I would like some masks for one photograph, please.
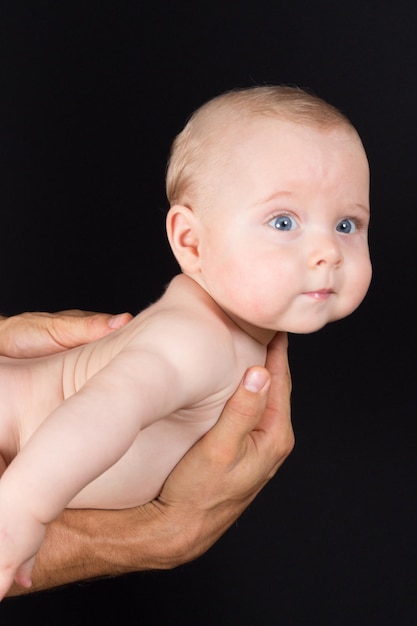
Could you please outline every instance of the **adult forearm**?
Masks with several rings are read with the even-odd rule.
[[[217,511],[214,520],[209,511],[188,509],[187,513],[182,507],[181,512],[163,503],[156,501],[141,507],[119,511],[89,511],[67,510],[47,527],[45,540],[37,556],[33,576],[33,586],[28,590],[14,584],[7,596],[15,596],[57,587],[78,581],[121,575],[129,572],[172,568],[195,559],[211,547],[241,513],[246,506],[243,502],[224,504],[223,511]]]
[[[67,510],[48,526],[44,542],[37,556],[33,573],[33,586],[27,590],[14,584],[8,595],[12,596],[51,588],[68,584],[73,582],[101,577],[118,575],[132,571],[169,568],[176,564],[175,558],[170,559],[169,544],[159,526],[155,515],[145,507],[120,511],[105,511]],[[130,535],[125,529],[131,529]]]

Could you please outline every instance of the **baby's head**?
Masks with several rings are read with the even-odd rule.
[[[169,204],[195,204],[195,198],[200,198],[203,205],[205,196],[210,196],[210,168],[217,165],[221,167],[229,161],[231,151],[239,141],[239,135],[250,120],[268,117],[289,121],[295,124],[324,130],[343,126],[357,136],[356,131],[346,116],[333,106],[318,97],[296,87],[284,86],[260,86],[228,91],[210,100],[197,109],[190,117],[184,128],[177,136],[172,144],[167,168],[166,189]]]
[[[359,305],[367,291],[371,276],[367,234],[369,218],[369,170],[365,152],[358,134],[348,119],[336,108],[317,97],[297,88],[282,86],[266,86],[231,91],[212,99],[195,112],[173,143],[167,171],[167,194],[171,207],[166,221],[170,243],[182,270],[202,285],[234,320],[259,340],[266,342],[277,329],[303,333],[317,330],[328,322],[348,315]]]

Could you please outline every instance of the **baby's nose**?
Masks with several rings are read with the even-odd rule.
[[[315,238],[309,257],[309,266],[313,268],[324,265],[334,266],[338,266],[342,263],[343,259],[338,243],[334,237],[321,235]]]

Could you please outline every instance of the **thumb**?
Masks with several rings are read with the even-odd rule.
[[[69,310],[53,314],[34,314],[34,325],[31,329],[32,333],[25,338],[29,348],[25,351],[20,349],[20,356],[36,356],[54,353],[96,340],[122,327],[132,319],[132,315],[128,313],[113,315],[101,313],[93,313],[74,310]],[[36,334],[32,332],[37,328],[41,331]]]
[[[230,456],[231,459],[236,460],[236,452],[242,445],[247,436],[255,429],[261,419],[266,407],[271,378],[267,368],[255,366],[248,369],[233,396],[228,400],[218,421],[205,437],[210,440],[209,445],[214,445],[224,455]]]
[[[100,313],[90,313],[84,314],[75,310],[73,315],[71,311],[67,311],[53,317],[49,321],[49,332],[57,344],[66,347],[72,347],[83,343],[87,343],[99,338],[123,326],[132,319],[132,314],[126,313],[116,315],[112,315]]]

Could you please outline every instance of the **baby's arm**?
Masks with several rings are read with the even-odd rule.
[[[0,535],[7,539],[9,548],[0,554],[0,596],[4,595],[17,572],[17,581],[25,585],[29,584],[29,568],[27,561],[39,550],[45,525],[54,518],[83,487],[116,462],[129,448],[140,430],[157,419],[175,410],[187,401],[187,389],[191,389],[196,400],[195,358],[192,370],[189,366],[191,350],[185,348],[178,327],[174,342],[167,335],[163,345],[169,345],[168,353],[177,354],[182,347],[182,366],[191,385],[185,385],[177,367],[171,359],[165,358],[163,349],[153,349],[143,340],[123,351],[87,382],[78,393],[68,399],[49,416],[8,468],[0,481]],[[24,520],[18,533],[14,533],[18,519]],[[24,569],[18,569],[21,562],[26,564]],[[13,494],[19,494],[19,500],[13,499]],[[161,329],[157,337],[164,335]]]
[[[26,562],[37,552],[43,539],[44,525],[53,520],[82,488],[116,462],[127,451],[141,428],[164,413],[165,409],[164,399],[169,408],[171,401],[168,394],[162,394],[155,380],[165,380],[166,389],[174,389],[172,375],[163,360],[155,355],[146,355],[129,352],[119,354],[113,361],[89,380],[79,392],[69,398],[50,415],[12,462],[0,479],[0,599],[5,594],[17,573],[16,581],[25,586],[30,584],[30,563]],[[23,562],[25,569],[18,569]]]

